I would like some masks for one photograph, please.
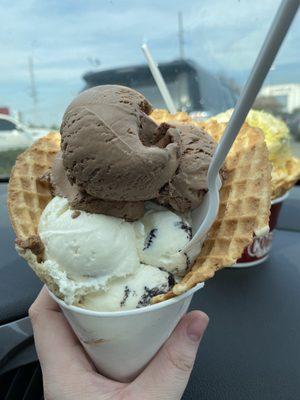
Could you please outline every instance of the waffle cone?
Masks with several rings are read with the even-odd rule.
[[[252,242],[253,233],[259,234],[266,231],[269,219],[271,186],[271,175],[268,154],[263,135],[259,130],[253,129],[245,124],[242,129],[226,161],[227,177],[220,192],[220,207],[217,219],[211,229],[199,255],[190,272],[168,293],[154,298],[152,302],[158,302],[182,293],[195,285],[212,277],[217,270],[233,264],[241,255],[245,246]],[[60,138],[58,133],[51,133],[36,142],[33,146],[19,156],[11,174],[8,193],[8,208],[13,227],[17,236],[16,247],[21,256],[25,258],[36,273],[58,297],[63,298],[57,285],[47,273],[46,269],[38,256],[39,252],[24,249],[24,243],[36,240],[39,220],[43,210],[52,197],[48,185],[39,178],[51,167],[54,158],[60,146]],[[165,111],[157,110],[151,116],[158,122],[170,122],[171,116]],[[191,123],[190,118],[184,113],[179,113],[172,117],[178,122]],[[213,132],[221,128],[217,124],[205,127],[208,132],[214,136]]]
[[[262,235],[268,231],[268,226],[271,202],[271,166],[268,159],[268,151],[261,131],[244,124],[226,160],[227,177],[220,191],[220,205],[217,218],[209,232],[200,253],[191,270],[185,275],[180,283],[176,284],[170,292],[154,297],[153,302],[159,302],[183,293],[197,284],[213,277],[216,271],[227,266],[234,264],[241,255],[245,247],[253,241],[253,234]],[[226,126],[213,121],[208,124],[202,123],[201,127],[207,131],[214,138],[218,141]],[[177,117],[171,116],[168,120],[168,113],[163,111],[160,115],[157,111],[152,117],[158,122],[162,121],[161,116],[164,122],[172,122]],[[189,123],[185,116],[180,115],[181,122]],[[198,125],[199,123],[191,122]]]
[[[8,210],[11,222],[18,239],[27,239],[37,234],[37,228],[41,214],[43,210],[52,197],[47,183],[40,179],[43,175],[51,166],[54,158],[60,147],[60,137],[58,133],[50,133],[40,139],[27,150],[19,155],[11,172],[8,190]]]
[[[49,275],[44,267],[39,255],[42,254],[41,243],[38,239],[38,224],[43,210],[52,198],[49,186],[45,180],[41,179],[44,174],[51,168],[53,160],[60,147],[60,135],[55,132],[51,132],[40,139],[27,150],[19,155],[11,172],[8,190],[8,210],[11,222],[16,235],[16,248],[20,255],[24,258],[43,282],[46,283],[50,290],[60,297],[58,286]],[[32,250],[27,249],[29,246]]]

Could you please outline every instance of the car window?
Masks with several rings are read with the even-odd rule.
[[[58,130],[64,111],[73,98],[84,89],[101,84],[119,84],[129,86],[143,93],[157,109],[166,107],[153,79],[141,49],[142,43],[147,43],[162,73],[178,111],[184,111],[201,118],[208,117],[234,107],[281,0],[272,0],[250,2],[238,0],[176,0],[129,1],[104,0],[100,2],[75,2],[54,0],[50,2],[2,0],[2,6],[5,11],[5,23],[0,24],[0,52],[6,56],[0,59],[0,113],[10,116],[23,128],[4,139],[3,132],[14,130],[13,123],[0,119],[0,165],[2,176],[8,178],[17,154],[50,130]],[[300,17],[298,13],[255,103],[256,108],[270,112],[287,123],[292,136],[294,151],[300,155],[300,73],[300,54],[298,50],[300,39]]]
[[[0,118],[0,132],[3,131],[9,131],[17,129],[16,124],[13,123],[13,122],[3,119]]]

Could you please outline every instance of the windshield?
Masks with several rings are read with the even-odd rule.
[[[1,24],[1,48],[0,75],[1,84],[0,111],[11,117],[22,130],[15,129],[15,123],[0,118],[0,178],[7,178],[18,154],[50,130],[58,130],[64,110],[75,96],[84,89],[101,84],[120,84],[132,87],[145,95],[156,108],[166,108],[162,97],[152,77],[141,49],[142,43],[147,43],[161,71],[177,109],[202,118],[213,116],[234,107],[280,2],[276,0],[260,2],[251,2],[235,0],[198,1],[194,0],[139,1],[123,2],[112,0],[97,2],[76,2],[64,1],[40,2],[36,0],[29,2],[3,0],[2,7],[5,11],[5,23]],[[255,103],[255,108],[268,111],[286,122],[292,135],[294,153],[300,155],[300,53],[298,49],[300,40],[300,16],[297,15],[280,51],[265,81],[262,89]]]

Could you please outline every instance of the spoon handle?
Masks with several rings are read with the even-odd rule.
[[[271,66],[291,24],[299,6],[299,0],[283,0],[279,8],[257,58],[246,84],[234,110],[229,122],[214,154],[208,173],[208,186],[213,185],[217,175],[251,107]]]

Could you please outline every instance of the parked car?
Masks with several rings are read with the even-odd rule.
[[[19,121],[10,116],[6,114],[0,114],[0,179],[8,179],[11,169],[14,163],[16,158],[21,152],[32,144],[34,140],[33,136],[26,126],[22,125]]]
[[[206,117],[223,111],[234,106],[237,99],[236,94],[221,82],[218,78],[201,67],[191,60],[176,60],[172,62],[158,64],[159,68],[165,80],[177,109],[181,111],[185,111],[189,113],[197,113]],[[83,77],[86,84],[84,90],[94,86],[106,84],[118,84],[128,86],[139,91],[157,108],[165,108],[165,104],[147,65],[138,65],[99,71],[94,71],[86,73]]]
[[[14,150],[18,148],[26,148],[31,145],[34,140],[32,135],[27,128],[18,121],[12,117],[8,115],[4,114],[0,114],[0,148],[2,152],[10,150]]]

